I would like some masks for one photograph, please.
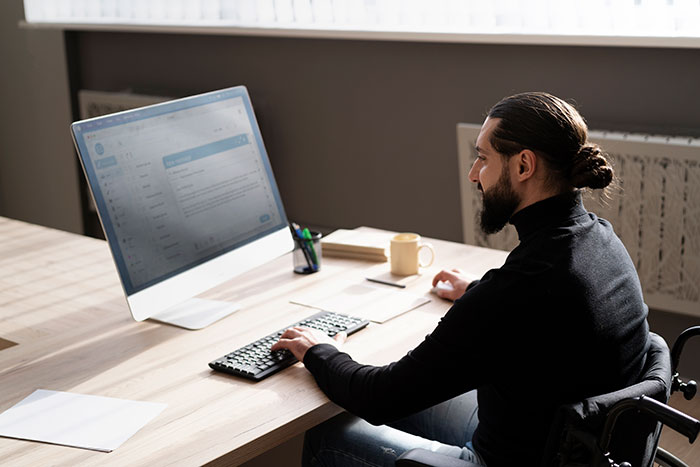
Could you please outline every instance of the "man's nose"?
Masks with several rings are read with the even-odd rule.
[[[479,171],[477,166],[480,160],[476,159],[473,164],[468,174],[468,177],[471,182],[475,183],[479,183],[479,179],[478,177]]]

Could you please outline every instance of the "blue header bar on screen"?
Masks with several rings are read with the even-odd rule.
[[[246,134],[242,134],[233,137],[214,142],[201,146],[163,157],[164,168],[168,169],[216,154],[250,144]]]

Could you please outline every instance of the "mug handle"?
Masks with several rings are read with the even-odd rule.
[[[431,253],[431,257],[430,261],[426,264],[421,263],[419,259],[419,265],[421,268],[425,268],[430,266],[433,264],[435,257],[435,253],[433,248],[431,244],[429,243],[422,243],[418,250],[419,255],[421,250],[424,248],[428,248],[429,249]]]

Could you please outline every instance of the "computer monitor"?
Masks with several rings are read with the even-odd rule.
[[[235,276],[267,262],[293,249],[293,242],[280,196],[246,87],[239,86],[73,123],[71,127],[74,142],[133,317],[137,322],[149,318],[191,329],[202,328],[238,309],[235,304],[199,299],[197,295]]]

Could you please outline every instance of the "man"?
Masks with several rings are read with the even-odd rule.
[[[559,405],[622,388],[636,381],[643,368],[648,344],[647,310],[635,268],[609,223],[584,210],[579,188],[604,188],[612,182],[614,173],[598,147],[587,142],[587,124],[572,106],[547,93],[525,93],[505,98],[491,109],[477,138],[477,156],[468,176],[482,192],[481,228],[488,233],[498,232],[508,221],[516,227],[520,241],[501,268],[488,271],[480,280],[472,280],[458,271],[441,271],[432,282],[449,281],[455,290],[441,295],[456,302],[426,339],[399,361],[383,367],[360,365],[336,348],[334,341],[302,328],[288,329],[274,348],[289,348],[306,366],[329,398],[349,411],[307,432],[304,461],[313,465],[393,465],[396,456],[413,447],[423,447],[490,466],[513,465],[539,465],[554,412]]]

